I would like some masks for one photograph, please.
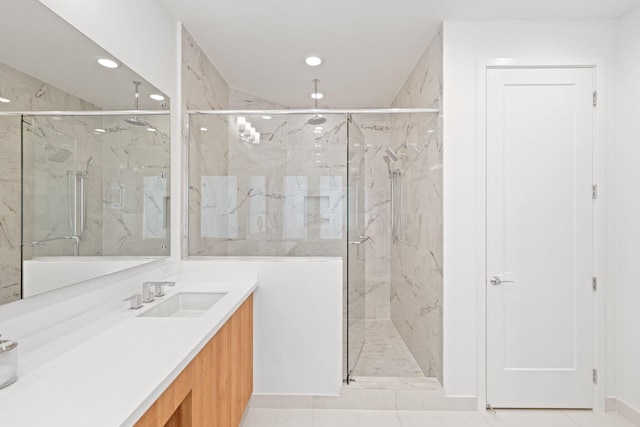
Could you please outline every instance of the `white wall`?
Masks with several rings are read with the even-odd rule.
[[[179,265],[178,280],[203,280],[218,274],[257,273],[259,282],[254,297],[254,394],[339,395],[342,384],[342,259],[338,258],[207,258],[184,261]]]
[[[177,92],[176,67],[176,39],[175,22],[157,0],[93,0],[89,2],[82,2],[63,0],[38,0],[43,4],[60,16],[152,84],[173,98]]]
[[[616,160],[617,184],[615,225],[617,239],[616,258],[616,397],[640,411],[640,288],[639,284],[640,272],[640,193],[640,128],[637,121],[640,116],[640,7],[619,21],[617,44],[618,66],[616,74],[616,145],[617,155]]]
[[[484,141],[477,136],[480,122],[478,102],[481,98],[480,61],[499,58],[539,59],[566,58],[597,58],[605,60],[605,68],[613,63],[615,21],[575,22],[519,21],[515,22],[444,22],[444,261],[444,384],[447,395],[476,395],[482,398],[484,394],[484,330],[484,246]],[[610,80],[600,87],[602,112],[606,110],[606,94],[613,84]]]
[[[155,260],[153,258],[135,257],[128,258],[122,257],[46,257],[22,261],[23,269],[22,298],[28,298],[75,284],[145,264]]]

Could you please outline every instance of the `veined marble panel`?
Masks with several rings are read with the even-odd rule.
[[[284,106],[247,93],[233,88],[229,88],[229,108],[234,109],[262,109],[266,110],[273,109],[283,109]]]
[[[362,131],[364,136],[366,169],[365,174],[365,235],[372,238],[366,242],[366,320],[390,319],[390,192],[389,178],[387,166],[383,159],[385,149],[390,146],[390,116],[377,114],[353,114],[353,119]]]
[[[215,67],[200,48],[195,39],[191,36],[187,30],[183,28],[182,34],[183,101],[187,110],[198,109],[224,109],[228,108],[229,102],[229,87],[224,79]]]
[[[205,255],[341,256],[346,214],[344,191],[346,183],[345,166],[346,124],[344,115],[331,116],[321,131],[306,123],[309,117],[292,115],[265,119],[261,116],[248,116],[244,118],[261,134],[261,143],[256,145],[243,142],[237,130],[237,117],[192,117],[190,128],[190,254]],[[231,239],[203,237],[198,228],[202,227],[201,212],[202,190],[194,185],[202,176],[224,176],[235,177],[237,184],[237,205],[228,207],[237,217],[237,236]],[[217,120],[224,125],[224,132],[213,124]]]
[[[227,255],[228,249],[227,240],[203,238],[202,221],[201,217],[203,205],[200,185],[202,176],[227,176],[229,171],[228,163],[229,137],[231,127],[230,118],[223,116],[191,116],[189,121],[185,122],[182,133],[183,141],[188,150],[189,165],[188,218],[188,255]],[[183,109],[227,109],[229,104],[229,87],[218,71],[201,49],[194,38],[183,27],[182,34],[182,73]]]
[[[148,122],[150,126],[134,126],[126,122],[121,116],[104,117],[104,128],[107,132],[102,135],[102,148],[101,213],[103,218],[102,237],[102,255],[139,255],[158,256],[167,254],[170,237],[166,225],[169,220],[166,210],[170,171],[170,122],[168,116],[146,116],[141,118]],[[150,221],[155,221],[152,234],[146,227]],[[153,204],[149,199],[149,190],[153,192]]]
[[[397,181],[396,202],[398,221],[397,239],[391,239],[391,319],[424,373],[442,380],[442,329],[442,278],[443,236],[442,189],[442,139],[438,114],[392,115],[390,123],[391,147],[401,147],[401,159],[393,164],[403,172]],[[442,29],[435,36],[394,101],[393,107],[440,107],[442,97]]]

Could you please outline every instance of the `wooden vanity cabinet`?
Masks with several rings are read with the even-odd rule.
[[[141,427],[237,427],[241,421],[253,390],[253,294],[240,307],[140,419],[135,426]]]

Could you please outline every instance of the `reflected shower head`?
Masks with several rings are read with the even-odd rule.
[[[326,123],[327,119],[318,115],[319,114],[315,114],[312,118],[307,121],[308,124],[313,125],[318,125]]]
[[[151,125],[146,121],[136,116],[124,120],[128,123],[135,126],[143,126],[147,127]]]
[[[64,148],[61,148],[54,153],[48,157],[48,160],[58,163],[63,163],[74,153]]]
[[[138,117],[139,116],[135,116],[131,118],[125,119],[125,122],[135,126],[143,126],[148,127],[151,125],[146,121]],[[142,82],[134,81],[133,83],[135,87],[135,110],[139,110],[139,87]]]
[[[400,159],[399,155],[393,149],[389,148],[388,147],[385,151],[385,153],[389,156],[385,156],[385,161],[387,161],[389,159],[393,160],[394,162]]]

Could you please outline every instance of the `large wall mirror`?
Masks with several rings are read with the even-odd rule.
[[[168,256],[169,240],[170,125],[168,97],[36,0],[3,0],[0,4],[0,16],[4,17],[0,30],[0,117],[0,305],[47,292]]]

